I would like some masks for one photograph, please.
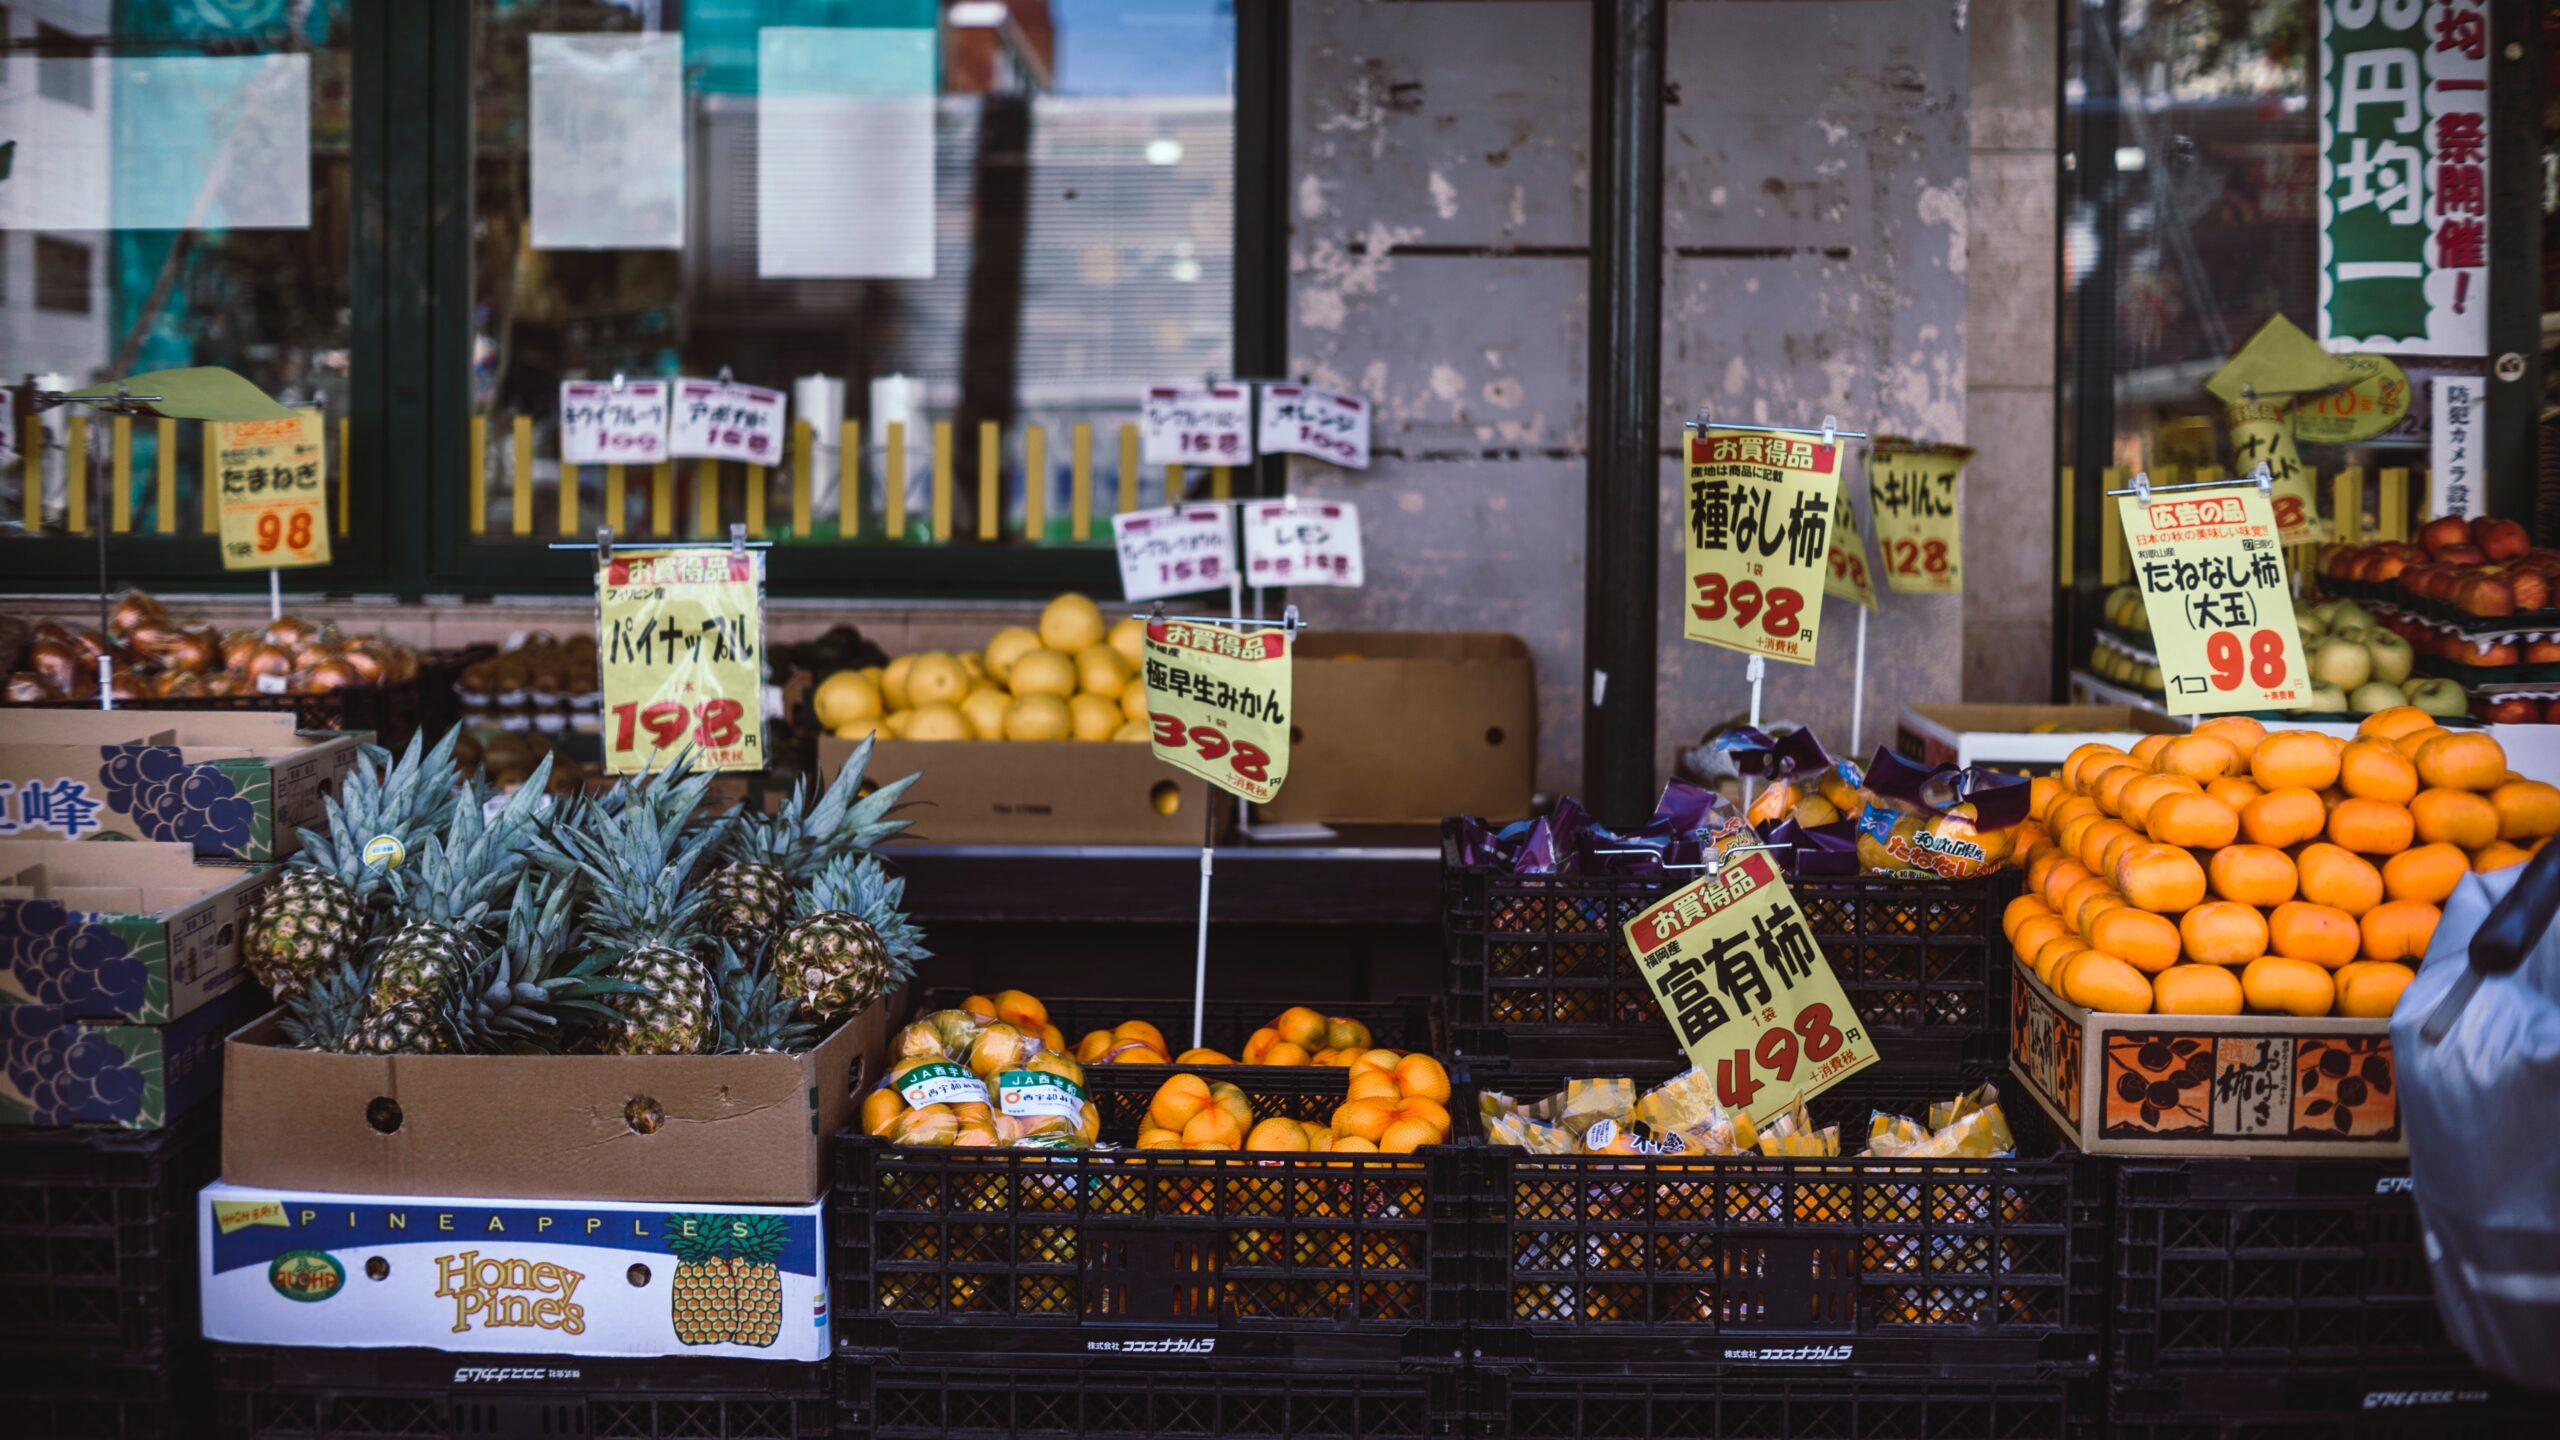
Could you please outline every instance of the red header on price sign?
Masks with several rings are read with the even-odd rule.
[[[2281,532],[2269,497],[2253,485],[2195,493],[2120,497],[2120,516],[2164,679],[2165,709],[2174,714],[2194,714],[2296,708],[2308,702],[2311,691],[2282,557]]]
[[[764,638],[761,552],[700,549],[616,552],[598,571],[599,654],[605,712],[603,737],[607,770],[617,773],[661,768],[690,747],[698,769],[757,770],[766,765],[761,685]]]
[[[1276,628],[1248,631],[1222,626],[1161,619],[1150,621],[1145,634],[1143,678],[1156,757],[1254,803],[1266,803],[1278,793],[1287,775],[1292,681],[1288,631]]]
[[[1687,580],[1682,633],[1689,639],[1798,664],[1815,664],[1820,592],[1830,551],[1830,513],[1839,491],[1839,448],[1804,436],[1711,429],[1688,437],[1685,510]]]
[[[1719,1103],[1761,1120],[1875,1062],[1879,1058],[1787,887],[1768,855],[1753,852],[1734,859],[1717,873],[1675,891],[1625,925],[1625,939],[1692,1063],[1713,1076]]]

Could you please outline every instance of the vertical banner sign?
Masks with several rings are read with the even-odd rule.
[[[706,547],[664,551],[616,550],[598,569],[599,637],[607,769],[615,774],[663,767],[689,746],[697,769],[756,770],[767,764],[761,697],[764,608],[762,552]]]
[[[1149,465],[1245,465],[1255,458],[1252,391],[1245,385],[1191,387],[1150,386],[1142,403],[1141,426],[1142,463]]]
[[[1871,444],[1868,456],[1869,490],[1877,541],[1888,586],[1897,593],[1961,594],[1959,474],[1973,452],[1969,447],[1879,436]]]
[[[1228,506],[1214,503],[1196,503],[1114,515],[1112,519],[1124,598],[1134,602],[1225,587],[1239,575]]]
[[[1145,631],[1143,679],[1154,753],[1161,760],[1253,803],[1266,803],[1279,793],[1288,771],[1292,676],[1289,632],[1281,627],[1251,630],[1154,618]]]
[[[670,383],[662,379],[621,382],[562,381],[559,405],[561,461],[566,464],[654,464],[669,457]]]
[[[1721,871],[1673,892],[1625,925],[1625,940],[1694,1066],[1714,1077],[1718,1102],[1760,1121],[1876,1062],[1878,1056],[1779,872],[1763,852],[1733,858]]]
[[[1347,468],[1366,470],[1369,466],[1371,423],[1369,406],[1356,396],[1296,384],[1274,383],[1260,387],[1259,446],[1264,453],[1292,453],[1308,455]]]
[[[217,451],[218,523],[222,559],[225,569],[277,569],[329,565],[331,557],[325,500],[327,488],[323,416],[317,408],[299,408],[290,419],[215,423],[212,428]]]
[[[1286,500],[1256,500],[1242,505],[1246,582],[1258,588],[1305,584],[1360,588],[1365,582],[1359,515],[1356,506],[1346,502],[1302,502]]]
[[[2272,507],[2282,543],[2288,546],[2314,543],[2322,537],[2312,482],[2303,465],[2296,442],[2293,406],[2289,399],[2246,399],[2226,406],[2226,423],[2230,433],[2235,472],[2252,475],[2261,463],[2268,465],[2273,476]]]
[[[677,382],[669,454],[681,458],[707,458],[768,465],[780,463],[788,398],[780,391],[723,380],[680,378]]]
[[[2484,489],[2479,482],[2486,399],[2478,376],[2439,375],[2432,383],[2428,515],[2470,517],[2487,514]]]
[[[2119,498],[2120,515],[2164,679],[2165,709],[2174,715],[2298,708],[2310,700],[2311,689],[2281,555],[2281,541],[2270,501],[2254,485],[2217,490],[2156,495],[2147,506],[2137,494]]]
[[[1822,585],[1830,544],[1829,514],[1840,489],[1839,446],[1808,436],[1710,428],[1687,436],[1686,638],[1807,666],[1815,663],[1819,606],[1807,603]]]
[[[1844,479],[1835,498],[1835,517],[1824,588],[1826,594],[1850,600],[1871,612],[1879,608],[1867,560],[1868,547]]]
[[[2487,349],[2488,11],[2486,0],[2316,0],[2319,40],[2319,340],[2334,349],[2371,349],[2410,354],[2480,356]]]

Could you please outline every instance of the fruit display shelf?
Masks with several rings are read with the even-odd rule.
[[[1496,865],[1461,862],[1456,823],[1444,829],[1441,867],[1444,941],[1453,1044],[1460,1053],[1530,1060],[1666,1058],[1677,1053],[1674,1037],[1624,940],[1624,924],[1689,877],[1514,874]],[[1999,932],[2002,907],[2017,893],[2018,873],[2005,868],[1973,879],[1919,881],[1870,876],[1788,878],[1819,946],[1886,1062],[1955,1069],[1999,1060],[2011,955]]]
[[[335,1440],[339,1437],[407,1437],[411,1440],[672,1440],[676,1437],[717,1437],[721,1440],[815,1440],[835,1433],[835,1367],[829,1363],[791,1364],[740,1360],[565,1358],[466,1355],[424,1350],[359,1350],[224,1346],[215,1351],[213,1432],[227,1440]]]
[[[1065,997],[1044,999],[1048,1019],[1072,1044],[1088,1033],[1132,1021],[1145,1021],[1167,1039],[1177,1055],[1189,1047],[1194,1007],[1188,999]],[[1358,1021],[1368,1030],[1371,1046],[1438,1055],[1447,1053],[1446,1026],[1440,1001],[1432,996],[1408,996],[1388,1001],[1326,1002],[1313,1006],[1324,1015]],[[1268,1001],[1210,1000],[1202,1007],[1201,1045],[1231,1055],[1239,1054],[1255,1030],[1268,1025],[1283,1006]],[[1234,1067],[1182,1065],[1171,1068],[1151,1063],[1133,1071],[1160,1080],[1177,1069],[1235,1081],[1229,1070],[1291,1069],[1285,1066]],[[918,1014],[960,1007],[968,992],[948,988],[926,993],[917,1007]],[[1102,1113],[1106,1129],[1121,1121],[1133,1127],[1148,1098],[1146,1094],[1116,1089],[1108,1093],[1121,1105],[1134,1093],[1136,1103],[1126,1114]],[[1331,1112],[1292,1116],[1323,1121]],[[1088,1060],[1087,1070],[1112,1067]]]
[[[1540,1154],[1497,1144],[1480,1149],[1486,1250],[1496,1261],[1470,1342],[1485,1363],[1535,1376],[1787,1373],[1847,1377],[2021,1377],[2096,1373],[2105,1293],[2107,1162],[2066,1150],[2030,1101],[2003,1096],[2017,1154],[1993,1159],[1690,1157]],[[1872,1112],[1915,1115],[1968,1089],[1933,1072],[1870,1068],[1813,1098],[1808,1107],[1816,1124],[1839,1124],[1846,1149],[1858,1146]],[[1631,1074],[1640,1092],[1670,1077],[1674,1068],[1547,1066],[1469,1078],[1525,1104],[1562,1090],[1567,1079]],[[1461,1140],[1480,1144],[1482,1123],[1473,1109],[1458,1116]]]

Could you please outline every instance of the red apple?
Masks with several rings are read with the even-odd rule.
[[[2549,606],[2551,595],[2550,579],[2538,571],[2530,570],[2511,571],[2504,579],[2511,591],[2516,609],[2520,612],[2538,611]]]
[[[2459,608],[2470,614],[2485,617],[2498,617],[2514,614],[2516,606],[2515,597],[2510,584],[2502,578],[2483,574],[2477,574],[2463,581],[2455,602]]]
[[[2521,663],[2519,647],[2514,642],[2499,642],[2483,647],[2466,643],[2461,644],[2467,662],[2475,666],[2490,667],[2510,666]]]
[[[2492,724],[2511,724],[2538,723],[2542,707],[2538,701],[2523,698],[2509,697],[2486,702],[2482,712],[2483,718]]]
[[[2560,663],[2560,640],[2542,639],[2529,641],[2522,649],[2522,659],[2524,663]]]
[[[2560,724],[2560,698],[2554,698],[2545,703],[2544,723]]]
[[[2373,570],[2381,557],[2372,552],[2368,551],[2356,555],[2346,562],[2341,578],[2362,581],[2374,579]]]
[[[2467,543],[2456,543],[2431,552],[2438,561],[2449,564],[2464,564],[2475,565],[2485,562],[2487,555],[2476,547]]]
[[[2469,527],[2463,518],[2458,516],[2444,516],[2429,522],[2419,533],[2419,543],[2431,554],[2441,555],[2445,548],[2468,544],[2470,537]]]
[[[2520,556],[2531,548],[2530,536],[2519,522],[2507,518],[2481,517],[2471,521],[2471,541],[2493,559],[2504,560]]]
[[[2366,568],[2364,578],[2377,581],[2389,581],[2403,573],[2409,563],[2406,558],[2395,552],[2387,552],[2371,558]]]

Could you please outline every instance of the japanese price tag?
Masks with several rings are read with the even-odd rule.
[[[1196,503],[1121,514],[1112,517],[1124,598],[1138,601],[1225,587],[1239,575],[1228,507],[1217,503]]]
[[[1254,586],[1313,585],[1356,587],[1365,584],[1358,508],[1346,502],[1295,502],[1280,500],[1246,502],[1243,507],[1244,554],[1246,581]]]
[[[2297,400],[2293,416],[2296,441],[2320,444],[2356,444],[2372,439],[2397,426],[2408,414],[2413,401],[2413,387],[2402,368],[2381,355],[2357,354],[2336,357],[2361,375],[2352,385]]]
[[[1868,457],[1870,507],[1887,585],[1897,593],[1961,594],[1960,472],[1973,452],[1968,446],[1879,437],[1871,445]]]
[[[1252,391],[1244,384],[1189,388],[1165,386],[1149,387],[1143,402],[1141,422],[1142,463],[1149,465],[1241,465],[1251,463],[1255,455]]]
[[[1876,1062],[1878,1055],[1776,867],[1763,852],[1737,856],[1718,873],[1676,890],[1625,925],[1626,942],[1693,1064],[1713,1076],[1719,1103],[1762,1120]]]
[[[606,768],[616,773],[662,768],[689,745],[698,769],[759,770],[767,764],[761,687],[764,640],[763,556],[760,552],[704,548],[662,551],[618,550],[597,571]]]
[[[2250,475],[2264,462],[2273,473],[2273,511],[2282,544],[2289,546],[2315,542],[2321,537],[2312,480],[2303,465],[2296,442],[2292,405],[2286,401],[2261,398],[2230,404],[2225,411],[2237,472]]]
[[[1878,604],[1867,561],[1867,544],[1844,481],[1835,498],[1834,511],[1835,517],[1824,588],[1826,594],[1850,600],[1870,611],[1877,610]]]
[[[325,502],[327,489],[323,417],[317,408],[301,408],[289,419],[214,423],[217,468],[219,541],[225,569],[278,569],[327,565],[332,560]]]
[[[567,464],[653,464],[669,457],[670,387],[666,380],[640,380],[623,382],[563,381],[559,401],[561,460]]]
[[[2157,496],[2147,505],[2134,495],[2119,498],[2120,515],[2164,679],[2165,707],[2173,715],[2296,708],[2309,702],[2311,689],[2288,588],[2279,532],[2269,498],[2253,485]]]
[[[672,422],[672,438],[668,453],[675,457],[699,457],[770,465],[778,463],[782,456],[787,397],[780,391],[715,379],[678,378]]]
[[[1839,493],[1839,447],[1806,436],[1712,429],[1687,437],[1685,633],[1692,640],[1800,664],[1815,664],[1819,607],[1806,604],[1822,583],[1830,548],[1830,512]]]
[[[1158,619],[1149,621],[1145,636],[1143,678],[1156,757],[1253,803],[1266,803],[1279,793],[1288,769],[1292,676],[1289,633],[1280,627],[1252,630]]]
[[[1369,468],[1371,414],[1368,405],[1356,396],[1295,384],[1265,384],[1260,389],[1259,448],[1265,453],[1301,453],[1351,469]]]

